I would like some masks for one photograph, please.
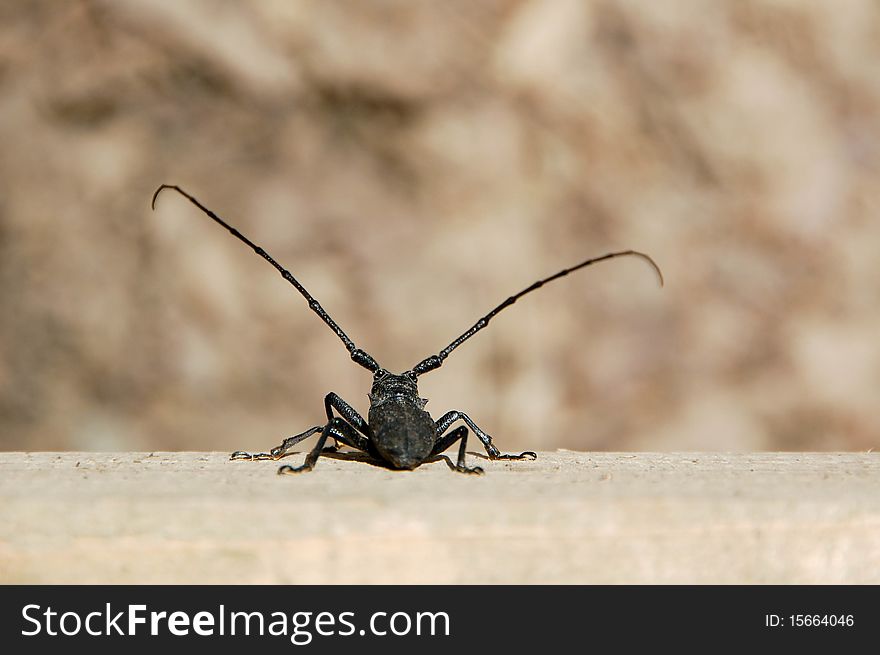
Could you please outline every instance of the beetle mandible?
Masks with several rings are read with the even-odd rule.
[[[490,460],[512,460],[537,459],[537,453],[530,451],[514,454],[501,453],[490,437],[465,413],[453,409],[435,421],[425,409],[427,400],[419,397],[418,377],[440,367],[451,352],[488,325],[492,318],[523,296],[554,280],[592,264],[622,256],[640,256],[654,268],[662,287],[663,277],[659,267],[650,256],[635,250],[618,251],[592,258],[538,281],[503,301],[437,354],[428,357],[401,374],[394,374],[380,366],[374,358],[356,345],[298,280],[265,251],[177,185],[162,184],[153,194],[151,206],[154,210],[157,197],[165,188],[176,191],[272,265],[305,299],[310,307],[342,341],[354,362],[373,373],[368,421],[334,392],[326,395],[324,402],[327,422],[290,437],[266,453],[233,452],[231,460],[279,460],[295,445],[314,434],[321,434],[316,444],[300,467],[284,465],[278,469],[278,474],[297,473],[312,470],[323,452],[335,451],[340,443],[368,454],[395,469],[411,470],[428,461],[433,461],[456,442],[460,442],[456,465],[443,455],[450,468],[461,473],[482,474],[481,466],[468,467],[465,462],[468,427],[474,432],[484,447]],[[326,441],[332,437],[336,445],[325,448]],[[457,420],[465,424],[448,431]]]

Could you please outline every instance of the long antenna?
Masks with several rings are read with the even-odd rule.
[[[417,376],[440,367],[452,351],[487,326],[491,319],[507,307],[513,304],[520,298],[552,281],[595,263],[622,256],[637,256],[642,258],[650,264],[658,275],[661,287],[664,282],[661,270],[651,257],[644,253],[632,250],[617,252],[609,253],[599,257],[592,258],[572,267],[564,269],[549,277],[539,280],[516,294],[508,298],[480,319],[468,330],[456,339],[440,352],[425,359],[415,366],[412,371]]]
[[[151,206],[154,211],[158,195],[165,189],[172,189],[186,198],[208,216],[226,229],[234,236],[252,248],[254,252],[263,258],[279,271],[283,278],[293,285],[306,300],[310,308],[328,325],[344,344],[354,362],[375,373],[381,368],[371,355],[356,347],[353,342],[323,308],[320,304],[292,274],[275,261],[264,249],[254,243],[202,204],[194,197],[176,185],[162,184],[155,192],[152,197]]]

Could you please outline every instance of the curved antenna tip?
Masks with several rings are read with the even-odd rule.
[[[151,202],[151,209],[155,211],[155,204],[158,197],[161,192],[165,189],[172,188],[176,188],[176,185],[162,184],[157,188],[152,197]]]
[[[664,287],[664,278],[662,272],[660,268],[654,260],[648,255],[644,253],[637,251],[629,251],[631,254],[636,255],[642,258],[648,262],[652,267],[656,273],[658,277],[660,287]]]

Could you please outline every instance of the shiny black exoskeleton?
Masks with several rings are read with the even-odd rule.
[[[327,422],[288,438],[267,453],[250,454],[239,450],[231,455],[232,460],[277,460],[285,456],[294,445],[315,434],[321,433],[317,442],[300,467],[280,466],[278,473],[296,473],[311,470],[323,452],[337,450],[339,443],[364,452],[394,469],[413,469],[426,462],[442,457],[453,470],[476,475],[483,472],[480,467],[468,467],[465,462],[468,427],[476,434],[491,460],[506,459],[511,460],[536,459],[536,453],[529,451],[514,455],[500,452],[489,435],[479,428],[466,413],[451,410],[435,421],[425,409],[427,400],[419,397],[417,377],[441,366],[452,351],[487,325],[493,317],[525,295],[556,279],[592,264],[620,256],[633,255],[647,260],[656,271],[662,286],[663,277],[657,264],[646,254],[631,250],[616,252],[589,259],[536,282],[507,299],[481,318],[469,329],[437,354],[427,357],[411,369],[399,375],[391,373],[380,366],[373,357],[356,346],[307,290],[266,252],[178,186],[162,184],[153,194],[152,207],[162,189],[172,189],[181,194],[208,216],[250,247],[279,271],[283,277],[299,291],[310,307],[334,332],[344,344],[353,361],[373,373],[368,420],[364,420],[361,415],[335,393],[328,393],[324,401]],[[441,454],[456,442],[460,442],[456,464]],[[327,439],[333,437],[335,446],[326,447]],[[450,431],[450,427],[458,421],[465,423]]]

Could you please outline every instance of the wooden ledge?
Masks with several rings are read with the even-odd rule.
[[[322,458],[313,472],[296,476],[277,476],[275,462],[230,462],[226,453],[0,453],[0,583],[880,583],[880,458],[875,454],[841,453],[730,454],[585,453],[561,451],[540,454],[536,462],[478,462],[487,470],[484,476],[463,476],[436,462],[411,472],[393,472],[359,461]],[[285,461],[299,464],[301,454]]]

